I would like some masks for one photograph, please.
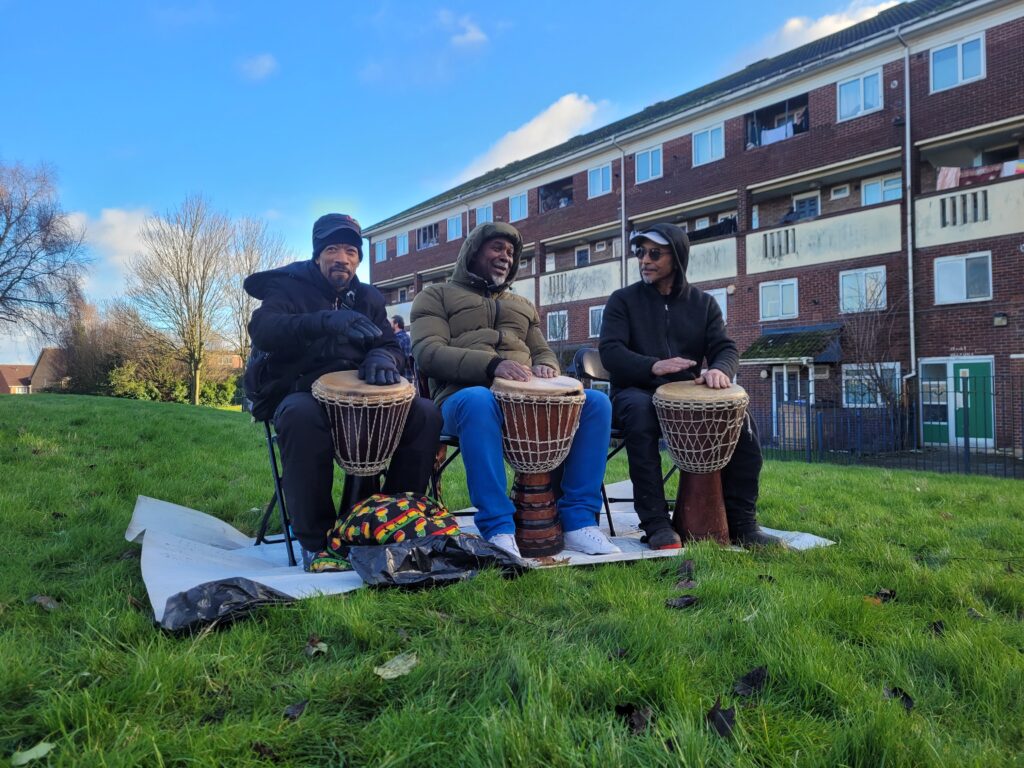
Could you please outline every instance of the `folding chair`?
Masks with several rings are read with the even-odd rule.
[[[578,377],[592,381],[610,382],[610,374],[601,361],[599,352],[596,348],[584,347],[577,350],[574,356],[574,368]],[[613,424],[611,431],[609,450],[606,461],[610,460],[625,448],[624,431]],[[621,502],[632,503],[636,500],[632,497],[609,497],[604,482],[601,489],[606,515],[612,535],[615,535],[612,526],[610,504]],[[673,465],[663,477],[663,486],[678,468]],[[666,499],[670,508],[674,507],[675,501]]]

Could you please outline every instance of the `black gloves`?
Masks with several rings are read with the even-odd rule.
[[[381,336],[383,332],[370,319],[361,313],[351,310],[334,310],[326,313],[323,322],[324,331],[329,334],[346,336],[349,340],[355,343],[372,340]]]
[[[376,349],[370,351],[364,359],[358,370],[359,378],[370,384],[383,385],[399,384],[400,374],[392,356],[383,350]]]

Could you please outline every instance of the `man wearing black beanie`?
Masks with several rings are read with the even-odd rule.
[[[330,558],[317,556],[325,549],[326,535],[337,517],[332,498],[333,470],[333,443],[326,413],[310,392],[312,384],[324,373],[355,369],[367,383],[382,385],[398,383],[404,359],[385,312],[384,298],[377,289],[360,281],[355,273],[363,255],[360,224],[348,215],[333,213],[320,217],[312,227],[313,259],[250,275],[244,282],[245,291],[262,302],[248,323],[253,349],[245,375],[245,387],[256,420],[273,419],[284,469],[284,494],[307,570],[323,570]],[[384,483],[384,493],[424,493],[432,470],[442,422],[438,409],[429,399],[415,398]]]

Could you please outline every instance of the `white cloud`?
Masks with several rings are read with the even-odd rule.
[[[899,4],[903,0],[885,0],[879,3],[865,0],[853,0],[845,8],[835,13],[825,15],[815,19],[808,17],[791,17],[778,29],[750,48],[746,49],[741,56],[743,65],[765,58],[771,57],[829,35],[873,17],[879,13]]]
[[[465,48],[483,45],[488,41],[488,35],[468,16],[456,17],[451,11],[443,9],[438,12],[438,20],[443,28],[451,32],[450,42],[455,46]]]
[[[454,180],[455,185],[509,163],[532,155],[564,142],[592,125],[599,108],[588,96],[572,93],[562,97],[524,125],[504,135],[486,152],[472,161]]]
[[[142,248],[140,233],[146,218],[151,214],[146,210],[103,209],[98,219],[91,219],[84,213],[72,213],[72,223],[85,229],[85,241],[90,250],[93,260],[92,267],[85,280],[84,290],[89,301],[96,302],[123,294],[127,269],[131,257]]]
[[[245,78],[255,82],[265,79],[278,70],[278,62],[272,54],[264,53],[241,60],[238,65],[238,69]]]

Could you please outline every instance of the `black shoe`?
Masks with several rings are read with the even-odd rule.
[[[764,532],[760,527],[755,525],[755,527],[744,532],[730,537],[731,543],[743,547],[778,547],[785,550],[792,549],[782,538]]]
[[[674,529],[668,527],[660,528],[649,534],[644,538],[650,549],[655,550],[665,550],[680,549],[682,545],[681,539]]]

